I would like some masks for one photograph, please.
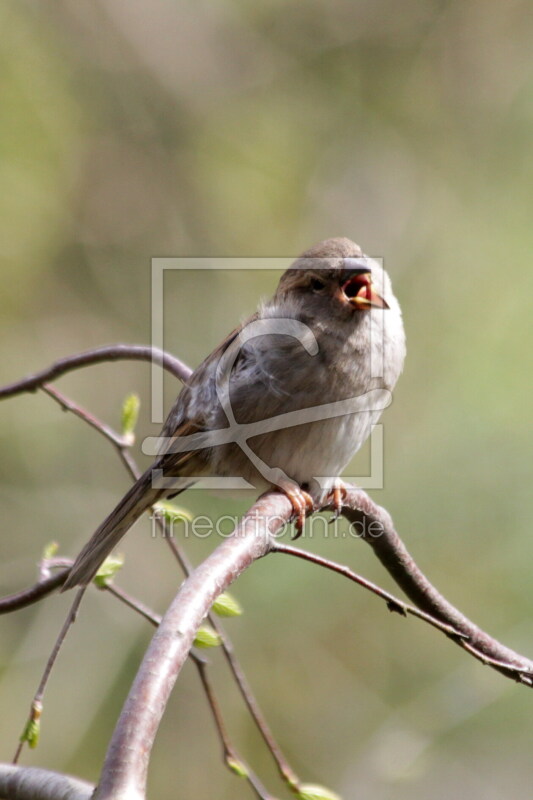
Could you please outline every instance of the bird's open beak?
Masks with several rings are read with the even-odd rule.
[[[376,292],[372,285],[370,271],[361,271],[351,276],[340,288],[340,293],[344,302],[348,302],[355,308],[363,310],[365,309],[376,308],[388,309],[389,307],[385,300]]]

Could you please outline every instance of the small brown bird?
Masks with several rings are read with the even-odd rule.
[[[334,492],[335,502],[340,505],[340,473],[369,435],[401,373],[405,355],[405,338],[399,304],[393,294],[389,278],[379,263],[364,256],[358,245],[345,238],[324,240],[301,255],[282,276],[274,296],[212,352],[194,372],[174,403],[161,433],[163,445],[153,465],[136,482],[92,536],[75,561],[63,589],[89,582],[112,549],[142,513],[162,498],[174,496],[203,475],[238,476],[264,489],[273,485],[288,493],[301,526],[314,501]]]

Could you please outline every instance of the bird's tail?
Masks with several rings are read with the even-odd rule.
[[[152,467],[150,467],[135,483],[123,497],[115,508],[102,523],[82,550],[76,559],[63,586],[62,591],[72,588],[78,585],[87,585],[92,579],[102,563],[137,519],[165,493],[164,489],[152,487]]]

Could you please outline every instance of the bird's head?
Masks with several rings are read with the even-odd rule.
[[[365,257],[360,247],[347,238],[331,238],[323,241],[303,253],[281,277],[276,294],[275,299],[282,301],[293,301],[304,310],[313,313],[321,309],[328,310],[331,316],[349,318],[375,308],[388,310],[387,296],[391,295],[390,283],[380,264],[375,260]]]

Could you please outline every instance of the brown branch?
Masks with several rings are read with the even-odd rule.
[[[163,617],[155,612],[139,600],[117,586],[112,580],[97,587],[102,591],[106,591],[141,616],[151,623],[154,627],[158,627]]]
[[[344,500],[343,515],[347,518],[359,536],[371,546],[378,558],[394,580],[416,606],[426,613],[450,626],[461,634],[461,638],[452,637],[457,644],[483,662],[496,669],[504,675],[533,687],[533,661],[503,645],[477,626],[442,596],[421,571],[406,548],[395,529],[391,517],[385,509],[374,503],[365,492],[349,487]]]
[[[293,791],[300,783],[299,779],[282,752],[262,712],[234,650],[232,643],[223,629],[210,614],[209,620],[221,638],[224,654],[237,685],[251,716],[275,762],[282,778]]]
[[[185,581],[166,613],[148,649],[132,686],[110,743],[94,800],[144,800],[148,766],[152,745],[172,688],[191,647],[197,630],[217,596],[226,589],[244,569],[269,552],[273,535],[285,524],[292,512],[288,499],[279,493],[271,493],[259,499],[238,525],[231,537],[225,540]]]
[[[208,620],[220,637],[223,652],[238,689],[262,738],[268,748],[282,778],[287,784],[292,789],[300,783],[296,774],[285,757],[272,732],[249,684],[242,667],[235,653],[232,643],[223,626],[212,612],[208,616]],[[194,569],[183,551],[168,534],[168,527],[167,523],[158,518],[157,521],[172,552],[185,574],[189,576]],[[270,549],[275,550],[275,545]]]
[[[260,800],[276,800],[268,792],[255,774],[248,766],[234,748],[228,733],[216,695],[209,678],[206,660],[191,651],[189,655],[197,669],[202,686],[207,699],[222,746],[224,762],[233,773],[240,769],[239,774],[243,774]],[[162,617],[140,601],[112,583],[108,583],[100,588],[108,592],[148,621],[156,628],[160,625]]]
[[[278,493],[270,493],[259,499],[234,532],[186,581],[169,609],[152,641],[131,691],[110,744],[96,798],[124,798],[141,800],[144,795],[149,756],[154,737],[170,692],[192,643],[196,630],[216,596],[256,559],[277,547],[269,535],[279,531],[290,517],[292,511],[288,500]],[[533,685],[533,662],[506,647],[471,622],[437,591],[418,568],[397,534],[388,513],[377,505],[361,490],[348,489],[342,513],[373,548],[377,556],[396,582],[421,611],[413,609],[341,565],[288,547],[278,546],[277,550],[313,560],[354,580],[385,599],[392,610],[413,613],[441,630],[473,656],[504,674],[529,686]],[[152,348],[120,346],[103,348],[61,360],[48,369],[0,390],[0,399],[42,387],[64,407],[76,413],[104,435],[114,444],[132,474],[138,472],[124,440],[86,412],[78,413],[79,408],[51,387],[42,385],[68,371],[95,363],[123,358],[152,360]],[[4,600],[10,608],[21,607],[50,591],[50,581],[61,583],[64,578],[61,573],[38,583],[35,587]],[[185,381],[191,373],[181,362],[157,351],[161,365]],[[244,697],[249,690],[238,668],[234,672]],[[284,759],[280,757],[278,764],[283,775],[294,786],[293,774],[283,770]],[[234,665],[230,644],[224,648],[229,662]],[[264,736],[276,759],[276,743]]]
[[[223,746],[223,756],[225,764],[233,771],[244,776],[260,800],[275,800],[255,774],[243,760],[234,748],[227,732],[218,702],[209,679],[206,662],[191,652],[191,655],[199,674],[213,717],[218,734]]]
[[[293,512],[287,498],[275,491],[262,496],[243,519],[232,536],[221,544],[192,574],[184,583],[166,614],[145,656],[111,740],[95,800],[125,799],[140,800],[144,798],[150,750],[170,692],[193,641],[195,632],[218,594],[226,589],[244,569],[277,546],[270,536],[280,531]],[[343,513],[353,525],[364,525],[359,537],[370,543],[389,572],[421,609],[453,629],[452,636],[457,643],[504,674],[531,685],[533,663],[505,647],[482,631],[459,612],[438,593],[417,567],[400,540],[386,511],[378,506],[361,490],[349,489],[346,494]]]
[[[261,711],[235,655],[229,638],[215,616],[210,614],[209,619],[221,638],[222,647],[240,691],[262,736],[271,752],[282,776],[291,787],[297,786],[298,778],[284,757]],[[121,437],[117,432],[50,384],[45,384],[41,388],[66,411],[72,413],[102,435],[113,445],[134,481],[141,474],[129,449],[133,441],[129,438]],[[54,582],[49,581],[50,587],[44,585],[44,581],[26,592],[23,598],[19,594],[4,598],[0,603],[0,613],[4,613],[37,601],[65,582],[68,571],[55,577]],[[109,592],[141,614],[153,624],[158,625],[161,619],[149,609],[117,587],[110,584],[105,587]],[[167,534],[167,524],[165,520],[157,516],[156,522],[186,575],[192,571],[190,564],[182,551]],[[269,797],[267,792],[253,772],[246,766],[246,778],[258,796],[264,800]],[[233,761],[245,766],[242,760],[226,748],[225,760],[230,769],[234,769]],[[213,692],[207,696],[217,725],[220,716],[213,706]],[[200,675],[204,689],[207,678],[204,671]],[[225,732],[222,728],[218,729],[225,747]]]
[[[179,359],[162,350],[151,346],[118,344],[100,347],[60,359],[48,367],[38,372],[0,388],[0,400],[26,392],[33,392],[42,386],[71,371],[99,363],[121,360],[138,360],[150,362],[157,364],[183,382],[187,381],[193,371]]]
[[[67,569],[48,578],[40,581],[27,589],[0,598],[0,615],[12,612],[28,606],[42,599],[64,584],[70,570]]]
[[[90,800],[95,786],[70,776],[39,768],[0,764],[0,796],[5,800],[60,800]]]
[[[433,617],[429,614],[415,607],[409,605],[367,579],[362,577],[346,566],[299,548],[276,542],[271,551],[296,557],[310,562],[341,575],[349,579],[384,600],[389,610],[398,613],[403,616],[411,615],[426,622],[452,638],[467,639],[466,635],[461,633],[452,626]]]
[[[464,649],[482,662],[527,685],[533,685],[533,661],[503,645],[477,626],[444,598],[421,572],[395,530],[390,516],[386,510],[376,504],[362,490],[350,489],[346,496],[343,514],[352,524],[357,526],[358,537],[370,544],[379,559],[396,582],[421,611],[411,608],[400,600],[343,566],[298,549],[277,543],[270,549],[274,552],[282,552],[315,562],[341,573],[385,599],[390,609],[415,615],[441,630]],[[41,581],[27,589],[0,599],[0,614],[11,612],[36,602],[63,584],[67,571],[63,572]],[[173,542],[167,537],[186,573],[190,571],[190,565]],[[218,621],[214,620],[219,633],[223,633]],[[374,532],[368,531],[373,523],[376,527]]]
[[[83,597],[87,587],[83,586],[77,590],[75,597],[72,603],[67,616],[62,626],[46,664],[37,690],[33,698],[27,723],[31,721],[40,719],[42,708],[42,701],[47,683],[58,655],[70,628],[74,622]],[[21,737],[12,762],[16,764],[26,741],[25,737]]]
[[[50,383],[41,385],[40,389],[57,402],[64,411],[70,412],[88,424],[88,425],[108,439],[117,448],[121,449],[129,446],[130,440],[126,437],[118,435],[111,427],[80,406],[58,390]]]

